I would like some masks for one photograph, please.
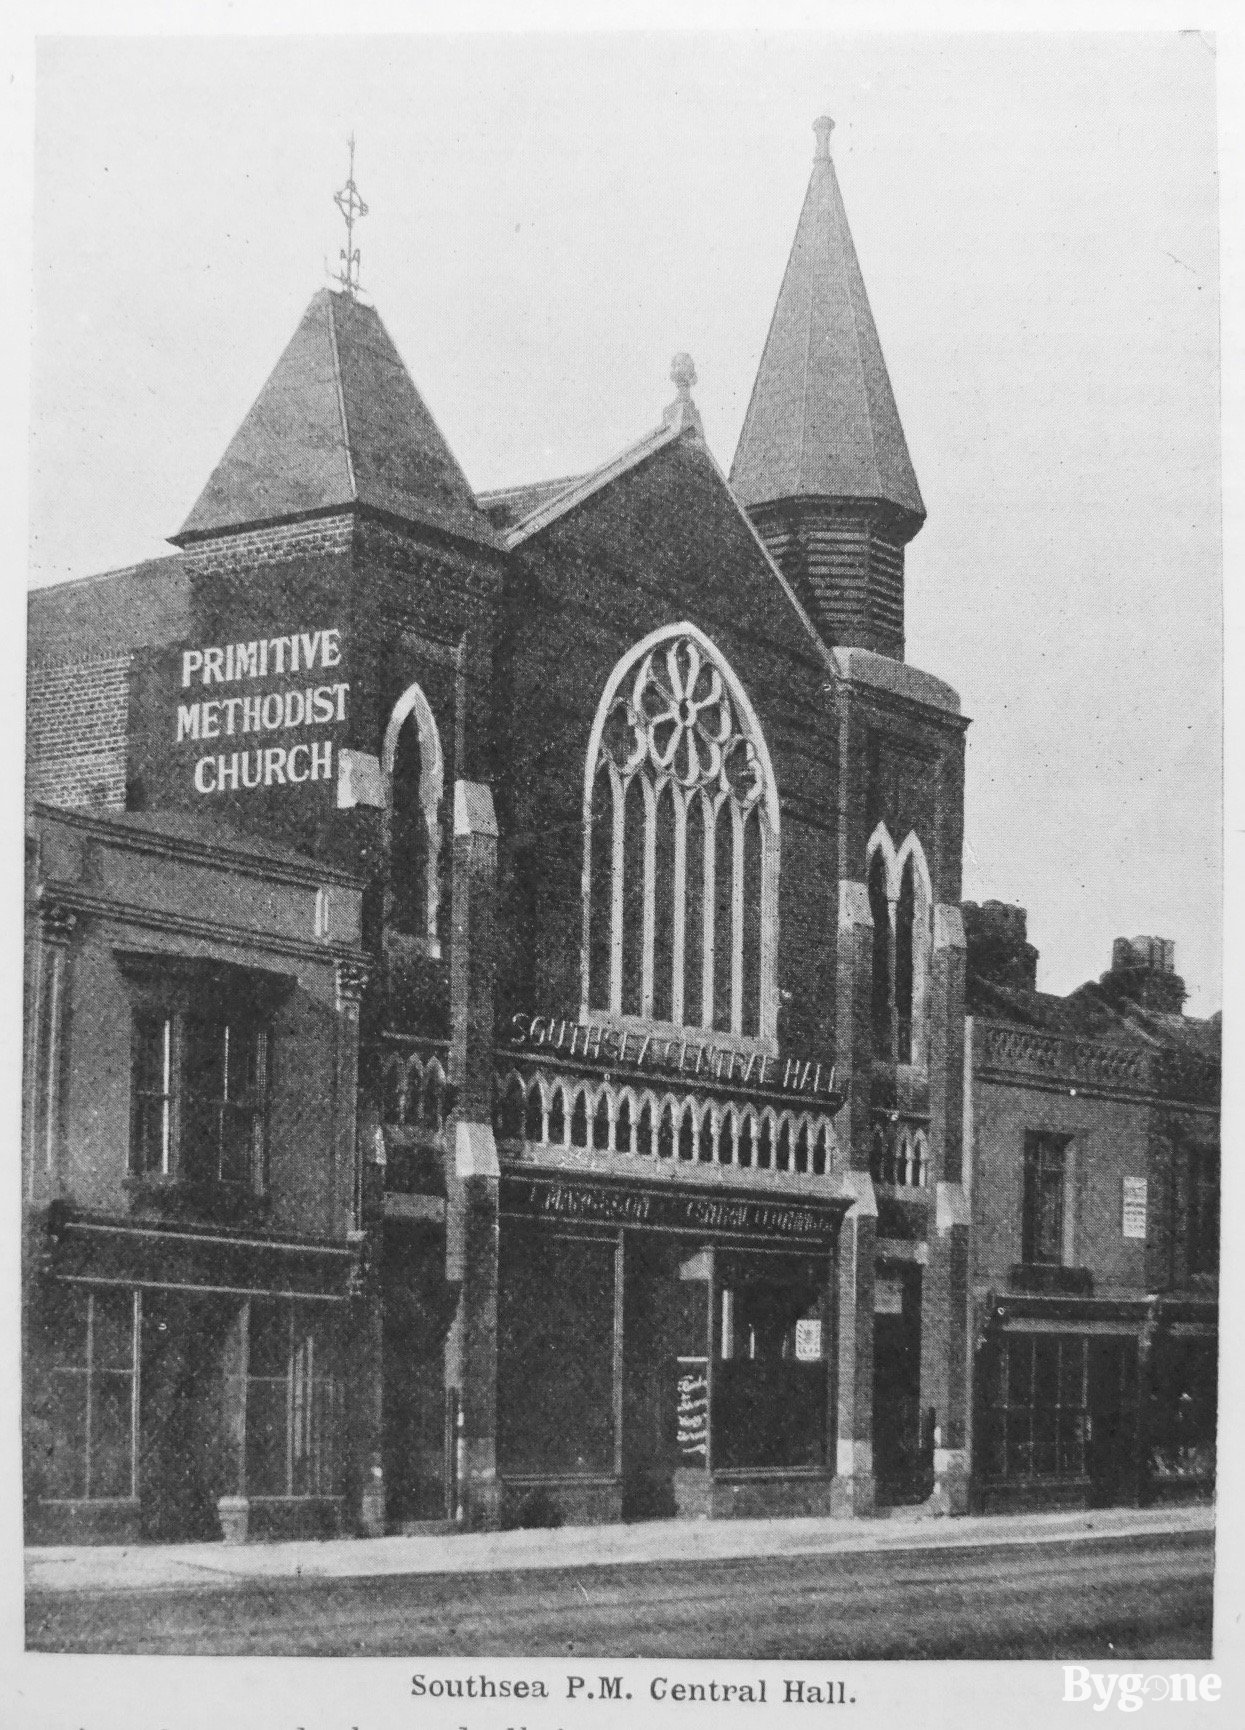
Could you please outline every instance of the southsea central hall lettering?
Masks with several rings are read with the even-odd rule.
[[[341,630],[324,629],[181,651],[181,689],[187,692],[276,677],[300,681],[274,690],[193,697],[177,704],[176,744],[288,732],[346,721],[349,683],[339,680],[312,683],[312,676],[341,666]],[[331,738],[217,751],[198,757],[192,776],[197,793],[212,794],[333,779],[333,743]]]
[[[769,1054],[716,1046],[709,1041],[620,1030],[594,1023],[569,1022],[552,1017],[514,1014],[508,1028],[508,1042],[512,1047],[541,1049],[615,1065],[651,1069],[734,1084],[835,1099],[835,1066],[809,1059],[773,1057]]]

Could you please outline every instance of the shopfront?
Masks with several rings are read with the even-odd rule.
[[[1147,1367],[1146,1304],[1131,1300],[1011,1299],[995,1304],[978,1355],[975,1451],[979,1501],[987,1508],[1063,1505],[1100,1506],[1137,1504],[1144,1488],[1144,1395]]]
[[[846,1202],[727,1197],[689,1188],[624,1186],[579,1178],[503,1177],[499,1291],[498,1458],[506,1518],[526,1522],[813,1510],[825,1504],[833,1466],[832,1432],[835,1242]]]
[[[44,1541],[89,1540],[181,1542],[236,1536],[318,1535],[342,1529],[346,1494],[345,1397],[349,1310],[344,1288],[349,1258],[332,1250],[262,1253],[233,1249],[229,1271],[220,1245],[178,1233],[95,1228],[74,1222],[53,1250],[50,1269],[34,1290],[28,1318],[29,1351],[39,1373],[30,1379],[29,1422],[40,1440],[32,1478],[31,1531]],[[227,1279],[247,1263],[260,1284],[248,1292]]]

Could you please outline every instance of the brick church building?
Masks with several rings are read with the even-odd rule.
[[[965,720],[954,690],[904,660],[904,553],[925,515],[820,119],[809,187],[729,477],[706,446],[685,354],[658,425],[598,471],[475,496],[375,311],[351,287],[319,291],[163,559],[33,596],[30,644],[31,929],[27,1072],[27,1453],[32,1530],[179,1536],[694,1515],[864,1513],[891,1499],[963,1512],[969,1497],[970,1215],[965,1178],[965,932],[960,908]]]

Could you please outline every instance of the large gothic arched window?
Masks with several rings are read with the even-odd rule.
[[[779,822],[776,786],[760,726],[740,683],[715,646],[695,627],[685,623],[651,635],[628,654],[608,679],[592,732],[585,777],[582,990],[584,1011],[773,1040],[776,1030],[776,941]]]

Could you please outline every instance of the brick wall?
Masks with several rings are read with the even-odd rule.
[[[227,576],[265,564],[284,563],[295,557],[340,554],[350,550],[354,521],[353,512],[345,512],[296,524],[279,524],[248,531],[225,534],[190,543],[183,552],[190,575],[195,578],[217,574]]]
[[[34,666],[29,671],[27,705],[27,792],[30,797],[58,806],[89,806],[118,810],[125,809],[129,654],[87,661]]]

